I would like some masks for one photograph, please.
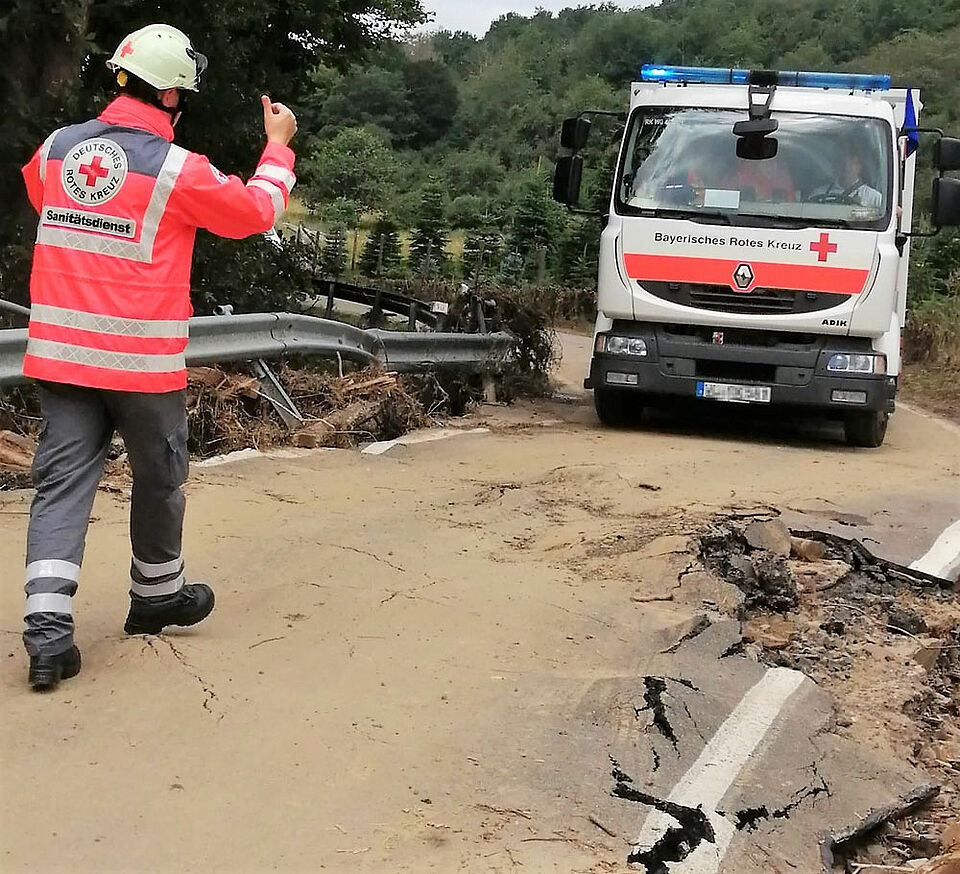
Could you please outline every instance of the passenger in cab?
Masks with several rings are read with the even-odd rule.
[[[755,160],[738,159],[735,168],[723,179],[723,188],[741,191],[741,201],[752,202],[794,202],[796,198],[796,188],[791,172],[781,157],[767,159]]]

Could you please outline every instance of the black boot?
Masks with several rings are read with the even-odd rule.
[[[202,583],[184,584],[180,591],[170,596],[146,598],[131,594],[131,605],[123,630],[128,634],[158,634],[167,626],[190,626],[198,623],[208,616],[214,606],[214,593],[210,587]]]
[[[28,681],[33,690],[46,691],[54,689],[62,679],[68,679],[77,675],[81,667],[81,656],[77,646],[56,655],[43,655],[31,656],[30,663]]]

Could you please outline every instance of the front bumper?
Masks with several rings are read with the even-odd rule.
[[[893,412],[897,385],[896,377],[885,375],[836,374],[826,371],[827,362],[834,353],[871,352],[868,338],[860,338],[791,334],[765,331],[717,329],[700,326],[669,326],[615,321],[611,334],[643,338],[647,347],[647,357],[594,353],[585,388],[606,388],[641,393],[649,400],[676,398],[700,399],[703,384],[762,386],[770,388],[770,401],[757,406],[793,406],[841,414],[856,411]]]

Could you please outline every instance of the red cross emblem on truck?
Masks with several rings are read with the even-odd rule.
[[[810,250],[817,253],[819,262],[826,262],[830,254],[838,252],[838,245],[830,242],[829,233],[821,233],[819,241],[810,243]]]

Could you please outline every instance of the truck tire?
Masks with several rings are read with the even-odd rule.
[[[848,414],[844,422],[845,437],[847,444],[852,446],[876,448],[882,445],[886,433],[889,417],[888,412],[864,412]]]
[[[595,388],[594,393],[594,405],[599,420],[605,425],[615,427],[624,427],[636,421],[639,417],[642,407],[637,398],[633,396],[635,393],[606,388]]]

